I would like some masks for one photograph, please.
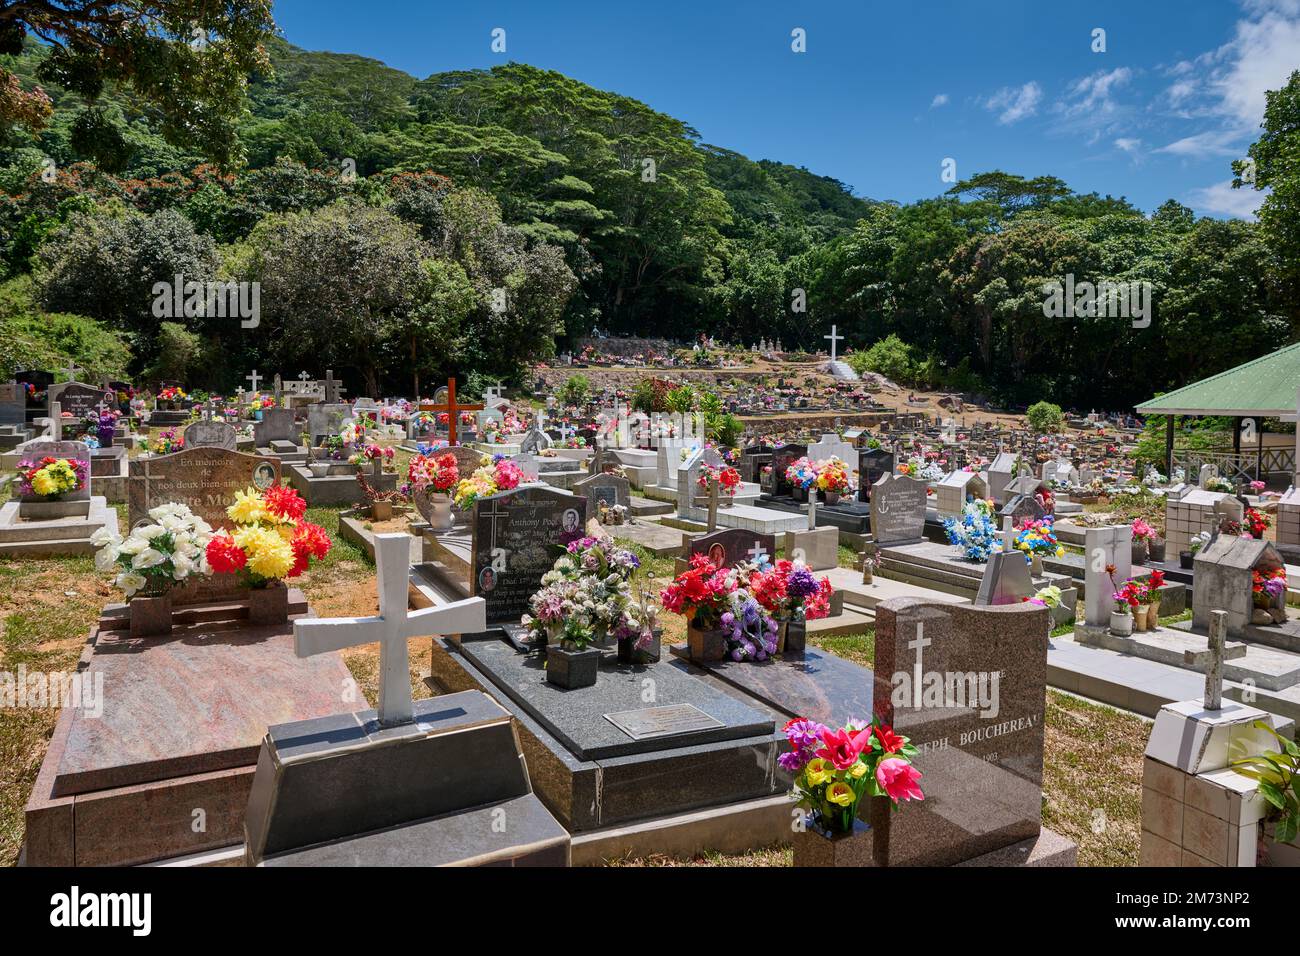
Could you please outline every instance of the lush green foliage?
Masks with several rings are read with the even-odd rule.
[[[544,358],[594,328],[686,339],[705,331],[724,341],[780,340],[788,349],[819,350],[831,322],[847,336],[847,360],[910,387],[939,386],[1027,404],[1046,395],[1070,407],[1119,407],[1253,358],[1294,339],[1300,287],[1296,170],[1300,167],[1299,79],[1270,96],[1264,133],[1252,151],[1258,185],[1272,187],[1260,225],[1200,219],[1172,200],[1147,217],[1122,198],[1074,193],[1060,178],[989,171],[956,184],[944,196],[904,205],[863,200],[838,181],[702,143],[690,126],[634,100],[522,63],[415,78],[360,56],[305,52],[274,38],[266,43],[274,69],[254,75],[239,132],[249,164],[236,175],[200,163],[214,151],[170,141],[165,124],[108,84],[90,128],[71,89],[47,83],[53,111],[34,141],[14,125],[0,140],[0,276],[34,272],[46,308],[82,311],[130,335],[136,372],[152,366],[161,332],[140,291],[183,270],[187,279],[257,279],[267,284],[262,328],[249,335],[199,322],[190,329],[202,339],[197,385],[229,386],[235,366],[258,362],[352,370],[381,391],[457,371],[520,382],[524,363]],[[1046,318],[1044,282],[1076,280],[1150,283],[1150,323],[1082,315]],[[30,42],[5,63],[27,92],[43,72],[46,53]],[[667,390],[642,389],[633,401],[666,408]],[[87,142],[116,140],[111,156]],[[316,295],[338,298],[318,309]]]
[[[1063,411],[1059,405],[1045,401],[1040,401],[1029,407],[1026,414],[1029,425],[1038,434],[1059,432],[1064,421]]]

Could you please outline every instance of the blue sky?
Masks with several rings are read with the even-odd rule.
[[[808,3],[604,0],[600,2],[438,2],[409,0],[275,0],[275,16],[288,41],[307,49],[359,53],[421,77],[449,69],[486,68],[510,59],[560,71],[586,83],[635,97],[696,127],[704,142],[800,166],[847,182],[858,195],[905,202],[942,193],[941,164],[950,157],[960,178],[996,167],[1028,176],[1056,174],[1078,191],[1122,195],[1147,212],[1172,197],[1206,215],[1251,217],[1259,194],[1229,188],[1231,164],[1256,137],[1267,89],[1276,89],[1300,63],[1300,0],[1090,0],[1086,3],[1051,0],[935,0],[886,4],[873,0]],[[505,30],[506,53],[491,51],[493,29]],[[806,31],[806,53],[791,51],[794,29]],[[1092,51],[1097,28],[1104,30],[1105,52]]]

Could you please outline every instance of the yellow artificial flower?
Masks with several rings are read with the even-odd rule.
[[[837,781],[830,786],[826,792],[826,798],[829,802],[846,807],[850,806],[854,801],[855,797],[853,789],[846,783],[842,781]]]
[[[809,785],[816,786],[828,782],[833,776],[833,769],[823,758],[814,758],[806,765],[804,773]]]
[[[865,763],[859,760],[849,768],[847,772],[851,778],[858,779],[867,773],[867,767]]]
[[[41,470],[34,475],[31,482],[32,490],[38,495],[44,496],[55,493],[56,486],[54,480],[45,470]]]
[[[267,578],[279,578],[284,576],[293,568],[294,558],[292,548],[278,533],[253,526],[236,533],[235,540],[248,556],[246,567],[251,573]]]
[[[226,509],[229,517],[234,521],[240,524],[252,524],[265,519],[267,515],[265,505],[259,493],[250,487],[246,492],[237,490],[235,502]]]

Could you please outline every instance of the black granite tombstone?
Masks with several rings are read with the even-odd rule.
[[[539,588],[541,577],[552,567],[558,548],[584,535],[588,499],[553,488],[531,485],[478,500],[473,507],[470,594],[485,598],[488,624],[514,623],[527,611],[530,596]]]
[[[869,448],[859,451],[859,477],[858,500],[865,502],[870,500],[872,486],[885,474],[892,474],[895,463],[893,453],[883,448]]]
[[[743,562],[760,560],[760,555],[765,556],[768,562],[775,561],[775,536],[737,528],[712,532],[692,539],[688,549],[688,558],[696,554],[707,554],[716,566],[729,568]]]
[[[382,728],[374,710],[271,726],[263,743],[247,807],[245,862],[255,866],[423,866],[447,864],[567,866],[570,856],[570,837],[533,793],[514,721],[507,711],[479,691],[467,691],[416,702],[412,723]]]

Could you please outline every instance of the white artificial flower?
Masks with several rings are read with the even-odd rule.
[[[118,546],[119,553],[125,555],[132,556],[149,547],[148,541],[138,536],[134,532]]]
[[[111,544],[115,546],[121,542],[121,536],[105,527],[101,526],[92,535],[90,539],[91,544],[97,547],[102,547],[107,544]]]
[[[149,525],[133,530],[132,536],[138,536],[149,541],[168,533],[169,529],[159,524]]]
[[[123,590],[125,594],[128,598],[132,597],[135,593],[146,585],[147,579],[141,574],[127,572],[118,575],[115,581],[116,586]]]
[[[153,548],[146,548],[135,555],[132,561],[132,569],[139,570],[154,567],[159,565],[167,560],[167,555]]]
[[[96,569],[102,572],[110,570],[116,566],[118,555],[117,547],[109,544],[97,552],[95,558],[95,565]]]

